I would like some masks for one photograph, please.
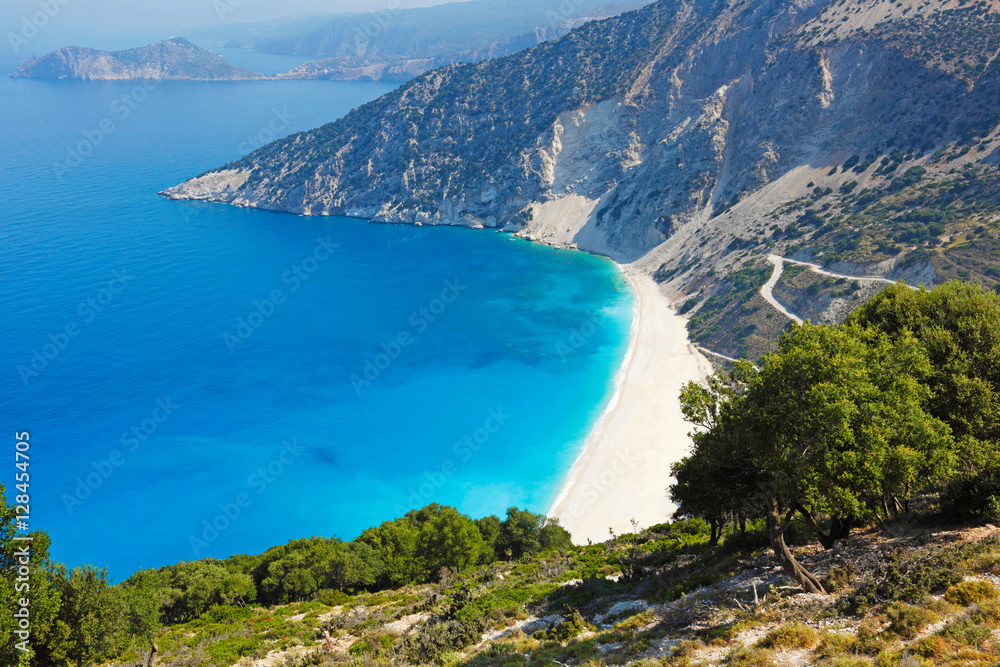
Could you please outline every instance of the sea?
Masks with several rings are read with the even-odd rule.
[[[474,517],[503,513],[511,505],[545,513],[613,391],[613,378],[626,352],[634,298],[616,266],[606,258],[534,244],[492,230],[381,225],[340,217],[308,217],[160,198],[158,191],[242,156],[273,139],[331,122],[396,85],[370,82],[75,82],[2,78],[0,82],[0,393],[0,475],[8,501],[27,500],[26,528],[49,532],[54,561],[105,567],[117,582],[142,568],[264,550],[292,539],[314,536],[354,539],[363,529],[433,502],[451,505]],[[232,51],[230,60],[266,72],[288,70],[290,58]],[[17,434],[25,434],[27,463],[16,469]],[[12,72],[22,57],[0,54],[0,73]],[[30,476],[18,490],[15,475],[26,470]]]

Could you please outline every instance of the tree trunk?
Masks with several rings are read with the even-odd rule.
[[[157,644],[153,643],[152,644],[150,652],[147,663],[147,667],[155,667],[156,661],[156,656],[158,652],[158,648]]]
[[[854,521],[853,517],[831,517],[829,533],[827,535],[819,534],[819,539],[823,547],[827,550],[832,549],[837,542],[848,537],[854,525]]]
[[[825,550],[832,549],[837,541],[848,537],[854,525],[854,518],[849,516],[847,517],[831,516],[830,521],[829,531],[826,535],[821,532],[819,525],[811,513],[800,502],[794,502],[792,512],[797,511],[813,526],[817,533],[819,541]]]
[[[739,525],[740,531],[742,536],[745,537],[746,533],[746,518],[744,513],[740,512],[739,515]]]
[[[788,525],[781,526],[781,515],[776,496],[771,495],[766,498],[766,517],[769,535],[773,551],[787,574],[795,579],[802,587],[804,592],[826,594],[819,580],[801,565],[793,556],[784,539],[784,535]]]
[[[714,547],[718,545],[719,531],[718,521],[714,516],[710,520],[710,546]]]

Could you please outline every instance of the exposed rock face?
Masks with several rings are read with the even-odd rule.
[[[745,0],[741,2],[664,0],[640,10],[583,26],[564,37],[503,59],[436,69],[329,125],[272,143],[230,166],[225,186],[214,186],[215,172],[165,191],[166,197],[205,199],[303,214],[361,216],[375,221],[492,227],[601,252],[659,273],[672,292],[681,293],[708,276],[722,276],[765,239],[783,206],[820,188],[866,188],[892,177],[877,175],[875,159],[899,148],[907,154],[892,169],[927,164],[931,178],[971,161],[989,162],[995,154],[1000,107],[1000,27],[994,5],[878,0]],[[963,137],[978,136],[976,149],[943,168],[931,167],[928,153]],[[865,172],[830,171],[854,154],[873,157]],[[759,240],[734,243],[746,234]]]
[[[46,55],[24,61],[10,77],[97,80],[161,79],[166,80],[255,80],[267,77],[230,64],[220,56],[197,46],[182,38],[173,38],[140,48],[116,52],[109,52],[81,47],[65,47]]]

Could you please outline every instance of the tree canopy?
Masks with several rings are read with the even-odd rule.
[[[670,491],[683,510],[707,516],[729,509],[747,497],[755,497],[762,504],[773,549],[783,567],[809,591],[823,591],[819,581],[796,562],[783,538],[796,512],[812,518],[819,515],[848,520],[871,518],[891,499],[908,496],[924,481],[946,479],[953,467],[950,427],[924,409],[931,393],[922,381],[931,373],[930,361],[922,346],[911,336],[893,337],[855,325],[834,327],[806,324],[793,327],[780,341],[778,352],[764,357],[758,367],[741,361],[728,376],[717,376],[707,385],[687,384],[681,399],[686,418],[701,428],[693,434],[695,446],[691,456],[677,468],[678,482]],[[709,491],[696,481],[711,483]]]

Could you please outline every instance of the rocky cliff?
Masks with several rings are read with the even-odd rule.
[[[983,202],[997,203],[1000,107],[1000,15],[996,1],[887,0],[664,0],[639,10],[582,26],[561,39],[500,59],[436,69],[329,125],[273,143],[240,160],[163,192],[167,197],[210,200],[304,214],[358,216],[381,222],[450,224],[503,229],[548,242],[569,244],[638,264],[658,277],[677,298],[696,297],[697,308],[726,285],[726,275],[771,252],[893,276],[920,263],[931,282],[954,276],[995,284],[996,219]]]
[[[183,38],[173,38],[143,47],[124,51],[110,52],[81,47],[65,47],[43,56],[26,60],[9,76],[27,78],[102,80],[152,79],[175,80],[253,80],[267,78],[249,70],[232,65],[216,54],[200,48]]]

